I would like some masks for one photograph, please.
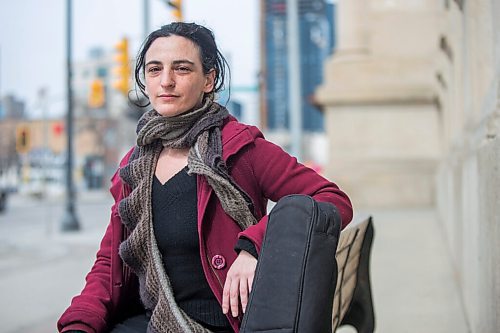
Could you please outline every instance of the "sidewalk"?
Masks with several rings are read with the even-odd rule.
[[[428,210],[402,210],[398,211],[373,211],[375,233],[371,261],[371,276],[375,307],[376,323],[376,331],[384,333],[399,332],[465,333],[469,331],[466,321],[451,263],[441,229],[437,222],[435,212]]]
[[[0,315],[1,331],[7,333],[21,333],[28,332],[43,333],[56,332],[56,320],[69,304],[71,297],[79,292],[84,284],[84,278],[93,263],[98,245],[109,219],[109,215],[112,199],[106,191],[78,193],[76,212],[82,230],[75,232],[60,232],[60,225],[64,209],[64,199],[60,197],[39,200],[17,195],[10,198],[6,213],[0,216],[0,295]]]
[[[84,278],[91,266],[101,237],[108,222],[111,198],[106,192],[83,193],[78,197],[77,213],[83,230],[75,233],[61,233],[58,224],[62,216],[64,201],[58,199],[46,202],[25,200],[19,197],[13,197],[6,214],[0,216],[0,315],[3,333],[44,333],[55,332],[55,323],[62,312],[69,304],[71,297],[80,291],[84,283]],[[376,331],[383,333],[402,332],[463,333],[468,332],[446,248],[433,212],[422,210],[376,211],[371,213],[374,219],[375,233],[372,253],[371,274],[376,316]],[[353,328],[342,328],[338,332],[355,332]],[[36,223],[50,216],[50,223]]]

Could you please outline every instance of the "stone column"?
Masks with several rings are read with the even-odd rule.
[[[436,8],[433,2],[421,2],[417,8],[408,1],[400,1],[389,7],[384,2],[371,0],[339,0],[338,17],[339,48],[325,65],[325,80],[316,92],[316,98],[325,113],[326,130],[330,145],[329,160],[325,168],[326,176],[342,185],[353,200],[355,207],[410,207],[434,205],[435,197],[434,177],[436,161],[440,153],[439,118],[435,101],[435,74],[433,70],[433,53],[437,47],[438,38]]]
[[[339,1],[337,7],[337,46],[338,52],[342,52],[348,54],[365,52],[367,47],[367,35],[365,29],[366,27],[364,23],[365,22],[367,5],[366,0],[351,0],[347,1]]]

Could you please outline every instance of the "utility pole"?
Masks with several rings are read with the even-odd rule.
[[[2,57],[2,52],[1,52],[2,50],[0,45],[0,99],[1,101],[3,97],[2,92],[2,84],[1,80],[2,74],[2,60],[1,55]]]
[[[42,130],[43,132],[42,137],[43,145],[42,143],[43,150],[43,154],[41,158],[42,172],[42,195],[44,198],[47,194],[47,187],[48,167],[49,157],[48,155],[50,150],[48,142],[48,114],[47,110],[48,106],[47,99],[47,89],[44,87],[39,89],[38,94],[38,101],[40,108],[42,112]]]
[[[67,41],[66,48],[67,72],[66,81],[67,87],[67,112],[66,123],[67,139],[66,184],[66,208],[62,223],[62,231],[76,231],[80,229],[80,225],[75,213],[75,197],[72,171],[73,173],[73,107],[72,84],[72,0],[66,0],[67,14],[66,13]]]
[[[144,27],[143,25],[144,33],[144,39],[148,36],[149,32],[150,22],[150,1],[148,0],[143,0],[143,21]]]
[[[260,0],[260,62],[261,70],[258,77],[259,91],[259,118],[260,118],[258,123],[261,130],[267,130],[268,124],[267,90],[267,84],[266,80],[268,75],[267,70],[266,58],[267,50],[266,39],[266,35],[268,32],[266,29],[266,0]]]
[[[290,114],[290,126],[291,148],[291,153],[300,161],[302,157],[302,102],[301,79],[300,49],[299,40],[299,25],[298,0],[287,0],[287,17],[288,71],[288,98]]]

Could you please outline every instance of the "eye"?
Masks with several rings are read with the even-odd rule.
[[[161,71],[161,68],[158,66],[152,66],[147,69],[147,71],[148,73],[153,74],[157,73]]]
[[[175,71],[182,74],[183,73],[187,73],[191,72],[191,69],[189,67],[185,66],[177,66],[176,68],[175,66]]]

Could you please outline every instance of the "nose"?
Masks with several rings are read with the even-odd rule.
[[[171,87],[175,86],[175,82],[173,74],[173,71],[169,70],[165,70],[162,74],[160,83],[162,87]]]

